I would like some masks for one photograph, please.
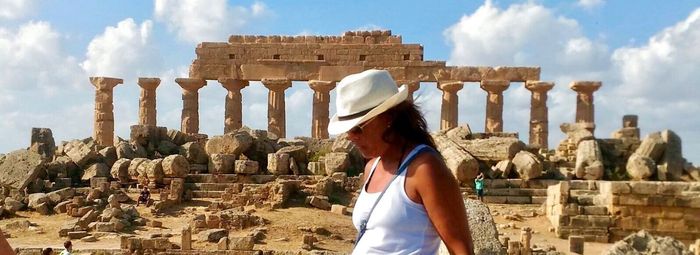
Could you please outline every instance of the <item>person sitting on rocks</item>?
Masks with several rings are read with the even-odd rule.
[[[148,208],[150,197],[150,192],[147,186],[144,186],[141,192],[137,201],[137,206],[141,204],[143,204],[147,206]]]

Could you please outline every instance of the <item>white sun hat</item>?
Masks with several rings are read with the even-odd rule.
[[[406,85],[398,87],[388,71],[384,70],[376,70],[372,69],[360,73],[349,75],[342,79],[337,85],[336,100],[336,113],[330,120],[328,128],[329,134],[335,135],[347,132],[355,126],[368,120],[380,114],[406,100],[408,96],[408,90]]]

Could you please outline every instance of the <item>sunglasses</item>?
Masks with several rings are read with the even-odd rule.
[[[363,134],[363,129],[371,122],[379,116],[380,115],[377,115],[362,123],[356,126],[355,126],[348,131],[348,133],[353,133],[351,134],[359,135]]]

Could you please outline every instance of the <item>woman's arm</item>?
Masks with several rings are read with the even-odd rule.
[[[440,158],[432,154],[427,153],[417,158],[412,178],[417,193],[428,214],[431,221],[451,254],[473,254],[473,245],[464,204],[463,199],[460,193],[458,182]]]

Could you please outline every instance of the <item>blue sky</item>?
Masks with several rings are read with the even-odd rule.
[[[158,91],[158,124],[178,129],[181,105],[179,88],[174,82],[175,77],[187,77],[187,69],[193,58],[196,44],[202,41],[226,41],[229,34],[292,35],[339,35],[348,30],[369,29],[389,29],[402,36],[405,43],[418,43],[424,46],[425,60],[445,60],[451,65],[493,65],[542,66],[542,79],[558,84],[550,94],[550,147],[556,146],[563,137],[557,125],[574,119],[575,95],[567,86],[572,80],[601,80],[604,87],[595,94],[597,130],[596,135],[602,139],[621,126],[622,114],[638,114],[642,134],[671,128],[682,136],[685,157],[697,165],[700,160],[700,105],[696,88],[700,82],[700,4],[696,1],[617,1],[595,0],[563,1],[385,1],[204,1],[182,0],[128,1],[79,1],[0,0],[0,142],[0,151],[4,152],[28,146],[31,127],[50,127],[57,140],[89,137],[92,131],[93,91],[87,76],[110,76],[123,78],[125,83],[115,88],[116,135],[128,138],[128,127],[137,121],[138,97],[137,77],[151,76],[163,79]],[[296,83],[287,92],[288,135],[310,135],[311,93],[305,83]],[[223,132],[223,107],[225,91],[218,83],[211,81],[200,92],[200,130],[213,136]],[[520,132],[522,140],[526,140],[529,111],[529,92],[515,82],[505,93],[505,131]],[[476,84],[468,84],[459,93],[459,123],[469,123],[474,131],[483,131],[485,95]],[[266,91],[255,83],[244,90],[244,124],[263,130],[266,126]],[[418,93],[431,128],[438,127],[440,92],[431,84],[423,84]]]

